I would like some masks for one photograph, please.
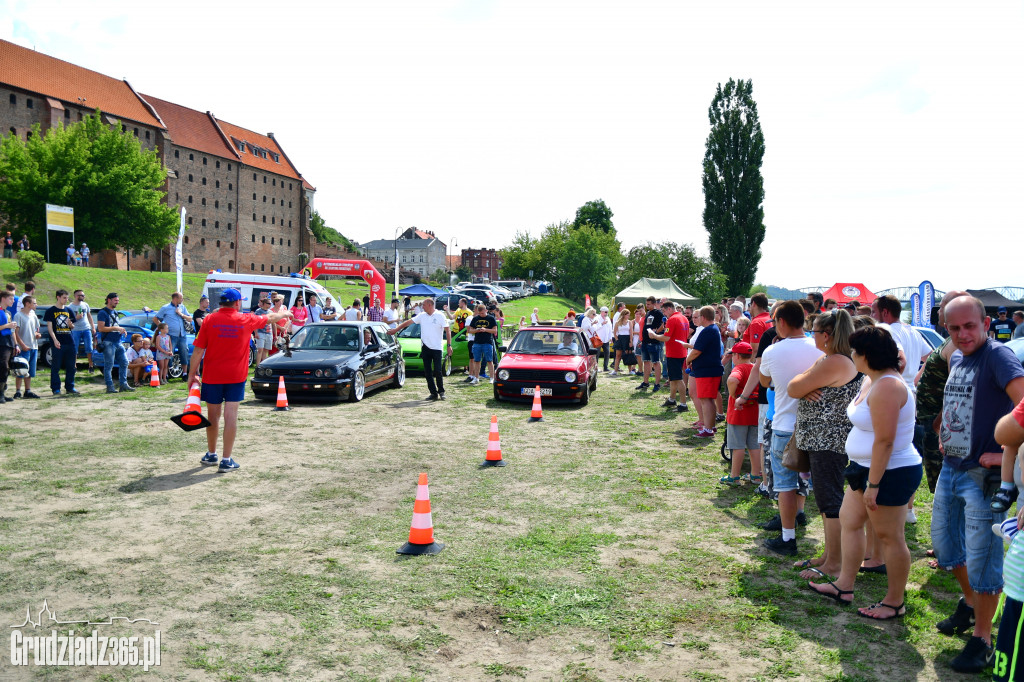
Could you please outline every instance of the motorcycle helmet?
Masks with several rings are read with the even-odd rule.
[[[9,367],[13,376],[20,378],[25,378],[29,377],[29,364],[26,358],[15,356],[9,360]]]

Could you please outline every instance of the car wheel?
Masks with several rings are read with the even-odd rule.
[[[179,356],[175,355],[169,362],[167,373],[168,377],[176,379],[182,377],[183,374],[181,361]]]
[[[592,392],[597,390],[598,379],[597,376],[596,371],[592,379],[590,390]]]
[[[47,366],[52,367],[53,365],[53,345],[48,345],[44,354],[44,361]]]
[[[249,366],[254,367],[256,363],[257,354],[257,350],[253,347],[251,347],[250,350]]]
[[[442,375],[447,378],[451,376],[452,370],[452,361],[451,357],[446,356],[442,361]]]
[[[405,365],[404,361],[399,361],[396,367],[393,385],[394,388],[399,388],[403,387],[406,379]]]
[[[584,384],[579,398],[579,403],[582,407],[589,403],[590,395],[590,381],[589,383]]]
[[[365,389],[365,379],[362,371],[357,371],[353,379],[349,395],[349,400],[352,402],[358,402],[364,397]]]

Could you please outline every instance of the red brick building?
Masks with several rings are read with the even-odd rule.
[[[75,123],[99,108],[105,121],[137,136],[142,147],[155,150],[168,172],[164,189],[168,205],[185,207],[187,229],[183,245],[183,270],[197,272],[220,269],[228,271],[282,273],[299,269],[299,253],[312,254],[314,240],[308,226],[315,189],[299,173],[272,133],[264,135],[218,119],[211,113],[194,110],[150,95],[137,94],[130,84],[4,41],[0,39],[0,131],[25,137],[38,122],[42,133],[57,125]],[[131,253],[127,264],[131,269],[172,270],[174,244]],[[106,254],[95,259],[111,266],[126,267],[124,254]]]
[[[463,249],[461,253],[461,264],[467,267],[473,272],[473,276],[486,279],[491,281],[499,279],[499,271],[501,266],[500,253],[494,249],[470,249]]]

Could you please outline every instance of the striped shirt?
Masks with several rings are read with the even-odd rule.
[[[1024,533],[1018,533],[1014,538],[1004,560],[1003,573],[1004,585],[1003,590],[1007,597],[1024,602]]]

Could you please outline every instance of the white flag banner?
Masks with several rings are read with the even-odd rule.
[[[181,210],[179,235],[176,246],[175,253],[176,283],[176,292],[182,292],[182,276],[183,270],[182,251],[182,247],[186,224],[186,210],[183,206]]]

